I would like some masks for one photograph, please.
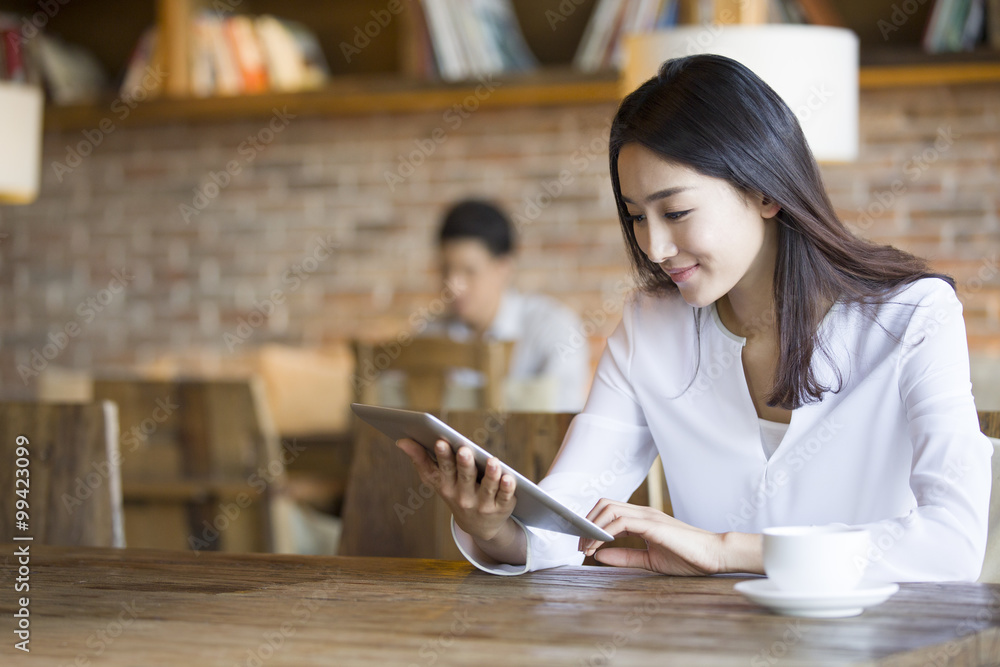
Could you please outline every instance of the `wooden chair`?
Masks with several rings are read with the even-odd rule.
[[[986,583],[1000,583],[1000,410],[990,412],[979,412],[980,427],[983,433],[994,440],[994,452],[991,463],[992,473],[992,487],[989,516],[989,528],[986,555],[983,569],[979,581]]]
[[[99,403],[56,404],[52,403],[0,403],[0,489],[4,490],[0,503],[0,532],[8,542],[14,536],[32,536],[34,543],[75,546],[125,547],[125,543],[117,412],[115,404],[107,401]],[[16,527],[18,500],[26,500],[28,530],[21,530]],[[19,497],[15,492],[22,489],[28,492]],[[28,452],[18,451],[22,445]],[[25,458],[26,467],[19,464]]]
[[[441,524],[443,503],[424,489],[408,458],[386,437],[360,420],[354,420],[354,450],[342,514],[342,535],[339,553],[343,555],[396,556],[447,558],[460,556],[450,540],[450,528]],[[404,345],[394,342],[380,343],[357,341],[353,343],[356,360],[354,382],[357,402],[379,404],[379,383],[384,371],[403,373],[405,408],[441,414],[445,400],[448,374],[452,368],[471,368],[484,374],[485,384],[477,397],[478,406],[499,411],[504,404],[504,382],[513,345],[508,342],[485,342],[461,343],[439,338],[417,338]]]
[[[357,401],[364,403],[378,403],[378,381],[384,371],[399,371],[404,374],[406,406],[411,409],[431,411],[440,410],[444,403],[448,372],[455,368],[469,368],[481,372],[486,380],[477,402],[478,407],[500,409],[504,403],[504,383],[514,343],[497,341],[462,343],[440,338],[417,338],[404,345],[395,342],[381,343],[355,341],[353,345],[356,359],[355,384]]]
[[[450,527],[450,511],[431,489],[422,483],[408,458],[396,448],[393,441],[366,424],[362,424],[344,508],[341,555],[414,557],[461,560],[462,556],[453,542]],[[570,413],[505,413],[489,410],[444,412],[442,418],[460,432],[498,456],[533,481],[540,481],[551,465],[574,415]],[[632,503],[648,504],[644,486],[631,499]],[[614,546],[637,546],[637,538],[624,538],[615,542]]]
[[[95,380],[94,397],[114,401],[119,405],[125,526],[130,546],[158,548],[234,551],[288,551],[290,537],[281,529],[289,523],[278,517],[285,464],[296,453],[281,449],[267,411],[262,388],[258,379],[157,381],[126,378]]]

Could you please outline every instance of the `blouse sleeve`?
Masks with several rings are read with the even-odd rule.
[[[627,500],[646,476],[657,454],[649,429],[630,382],[630,367],[635,345],[636,308],[631,300],[625,309],[622,321],[610,337],[598,366],[593,386],[583,412],[574,418],[547,476],[538,485],[576,513],[586,516],[600,498]],[[480,569],[490,573],[511,575],[563,565],[580,565],[584,555],[577,550],[579,537],[519,525],[527,534],[527,556],[525,565],[514,566],[497,563],[480,551],[473,539],[453,522],[452,529],[458,547],[470,562]]]
[[[904,406],[913,453],[909,483],[918,505],[905,516],[868,524],[872,537],[866,576],[883,581],[977,580],[983,564],[987,533],[989,502],[992,482],[991,461],[993,446],[980,430],[971,388],[969,359],[962,307],[951,287],[943,283],[923,296],[907,324],[897,359],[900,397]]]

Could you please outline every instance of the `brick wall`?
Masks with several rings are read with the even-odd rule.
[[[165,355],[193,353],[220,360],[270,341],[311,346],[354,335],[395,336],[439,301],[432,237],[444,206],[460,196],[486,194],[506,205],[523,227],[518,286],[551,293],[599,323],[602,304],[628,274],[607,176],[606,135],[612,104],[561,108],[482,110],[465,117],[437,112],[352,118],[274,118],[228,124],[114,128],[95,146],[79,131],[47,134],[45,141],[43,190],[37,204],[0,210],[0,398],[31,396],[36,378],[22,378],[17,365],[111,369],[148,363]],[[858,163],[823,167],[829,190],[844,219],[866,234],[924,255],[960,281],[972,349],[1000,355],[1000,231],[997,188],[1000,145],[1000,87],[972,86],[866,91],[862,95],[862,150]]]

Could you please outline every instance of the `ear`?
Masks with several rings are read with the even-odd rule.
[[[781,210],[781,206],[765,195],[761,195],[760,211],[761,217],[765,219],[773,218]]]

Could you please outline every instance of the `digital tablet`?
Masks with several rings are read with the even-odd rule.
[[[353,403],[352,410],[360,418],[394,440],[409,438],[420,444],[434,456],[433,449],[438,438],[448,442],[456,454],[461,446],[467,446],[473,453],[480,478],[485,470],[487,461],[492,457],[490,453],[434,416],[428,413]],[[516,504],[512,514],[525,525],[556,532],[610,542],[614,537],[584,517],[574,512],[508,465],[499,461],[501,472],[509,474],[516,480],[515,491]]]

